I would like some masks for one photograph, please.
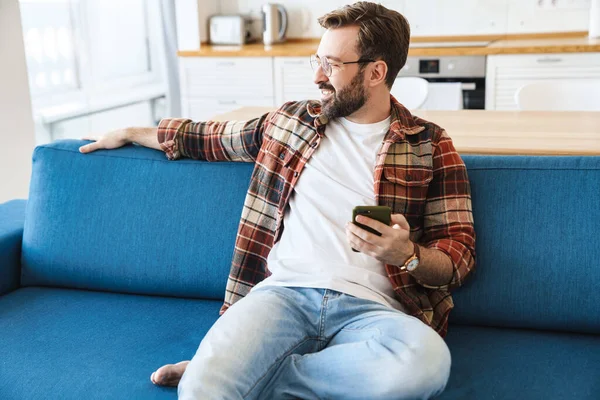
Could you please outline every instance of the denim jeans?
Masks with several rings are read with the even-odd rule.
[[[204,338],[179,383],[178,392],[180,399],[361,399],[426,399],[434,397],[443,391],[449,378],[451,359],[449,350],[443,339],[431,328],[418,319],[374,301],[365,300],[327,289],[264,286],[256,289],[230,307],[215,323]]]

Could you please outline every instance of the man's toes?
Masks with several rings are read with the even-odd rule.
[[[169,369],[173,367],[173,366],[174,365],[171,364],[160,367],[159,369],[152,373],[151,378],[152,382],[155,384],[160,385],[164,385],[168,384],[169,378]]]
[[[151,381],[155,384],[165,386],[177,386],[186,368],[189,361],[183,361],[174,365],[172,364],[165,365],[161,367],[151,375]]]

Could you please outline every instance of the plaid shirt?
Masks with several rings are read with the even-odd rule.
[[[391,126],[377,155],[374,173],[374,190],[377,204],[391,207],[393,213],[404,214],[411,228],[410,239],[427,248],[440,250],[451,258],[454,272],[451,282],[443,286],[430,286],[418,281],[408,272],[402,271],[395,265],[385,265],[386,270],[398,299],[406,308],[408,312],[433,328],[444,338],[447,331],[448,316],[453,306],[450,290],[462,285],[467,276],[475,267],[475,236],[471,207],[470,188],[465,166],[446,132],[439,126],[414,116],[391,96],[392,107]],[[184,157],[208,161],[242,161],[255,163],[239,226],[232,263],[221,313],[248,293],[253,286],[268,276],[267,257],[274,243],[280,238],[283,228],[283,216],[291,194],[306,164],[325,136],[326,117],[320,114],[321,107],[318,101],[288,102],[277,110],[252,120],[240,122],[193,122],[188,119],[163,119],[158,126],[158,141],[169,160]]]

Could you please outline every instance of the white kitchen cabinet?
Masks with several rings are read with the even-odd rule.
[[[251,103],[245,98],[228,100],[213,98],[211,99],[190,99],[185,102],[182,109],[182,114],[187,118],[193,119],[195,121],[204,121],[208,120],[216,115],[222,114],[247,106],[275,107],[272,99],[254,99]]]
[[[274,57],[275,96],[276,104],[280,105],[288,101],[297,101],[311,99],[320,99],[320,91],[317,86],[313,81],[313,72],[310,65],[310,57]]]
[[[518,106],[515,100],[515,95],[522,86],[533,82],[569,79],[600,79],[600,53],[558,53],[554,54],[499,55],[492,55],[487,57],[486,79],[486,110],[517,110]]]
[[[196,120],[206,120],[215,115],[231,111],[244,106],[265,106],[274,107],[275,103],[273,75],[273,57],[182,57],[179,59],[180,65],[180,84],[182,103],[182,115]]]

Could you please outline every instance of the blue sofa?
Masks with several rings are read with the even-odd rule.
[[[243,201],[253,165],[238,163],[207,163],[190,160],[168,161],[161,152],[135,146],[83,155],[77,151],[82,141],[66,140],[35,148],[29,200],[13,200],[0,206],[0,399],[175,399],[176,389],[155,387],[148,378],[159,365],[191,358],[204,334],[218,317]],[[600,399],[600,157],[464,156],[470,176],[477,235],[478,269],[463,287],[454,292],[455,308],[450,317],[450,330],[446,339],[453,356],[451,379],[440,399]]]

